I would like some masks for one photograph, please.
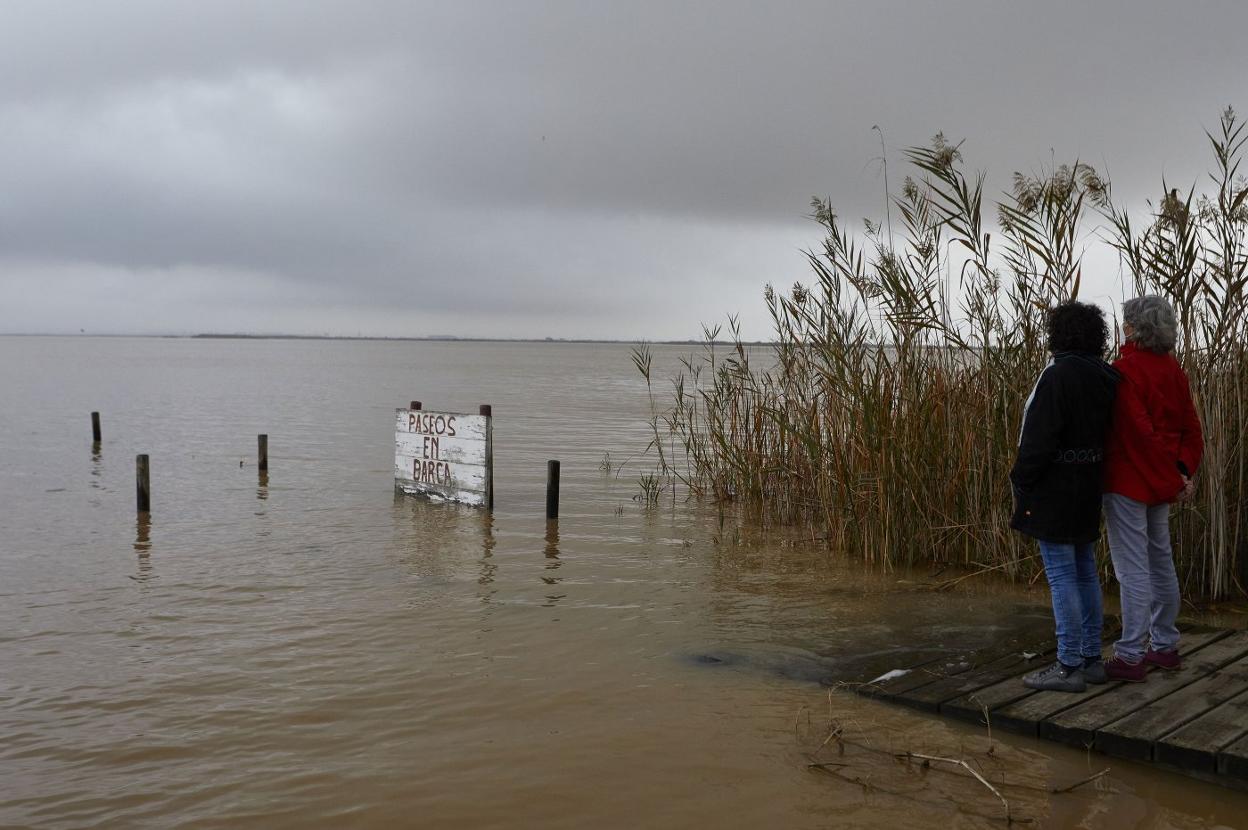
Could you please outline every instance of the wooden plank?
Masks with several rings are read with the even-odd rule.
[[[1037,693],[1035,690],[1025,687],[1018,676],[1012,676],[996,683],[942,703],[939,708],[941,714],[962,720],[977,723],[982,722],[985,707],[990,713],[991,722],[994,728],[997,724],[995,711]],[[1053,653],[1049,652],[1033,661],[1032,665],[1038,667],[1044,665],[1044,661],[1053,659]]]
[[[395,438],[396,453],[412,457],[436,457],[449,462],[484,467],[485,440],[462,437],[431,436],[413,433],[397,432]]]
[[[949,652],[945,649],[932,647],[907,650],[904,657],[892,652],[875,652],[843,660],[844,671],[841,676],[826,678],[822,683],[826,686],[850,690],[863,696],[872,696],[884,686],[913,676],[917,672],[948,660]],[[847,675],[871,679],[855,680],[846,680]],[[899,658],[908,662],[902,665],[896,664]],[[893,676],[888,680],[879,680],[887,676]]]
[[[1248,733],[1248,689],[1228,700],[1156,741],[1153,747],[1153,761],[1188,770],[1212,774],[1217,772],[1217,758],[1220,751]],[[1243,672],[1242,660],[1228,667]]]
[[[1055,714],[1110,692],[1117,684],[1089,685],[1084,693],[1072,693],[1052,691],[1035,691],[1003,706],[992,712],[992,722],[995,727],[1008,731],[1035,736],[1039,735],[1045,719]]]
[[[1239,782],[1248,783],[1248,735],[1225,747],[1217,756],[1217,770],[1219,774],[1234,779]]]
[[[864,684],[857,689],[860,695],[882,700],[891,701],[924,685],[973,668],[972,654],[964,653],[951,656],[946,654],[913,667],[904,674],[886,681]]]
[[[435,501],[440,500],[474,506],[485,506],[485,493],[468,494],[462,489],[456,486],[439,485],[434,483],[423,483],[418,486],[411,483],[396,480],[395,486],[404,493],[429,498]]]
[[[1013,637],[1006,643],[979,650],[959,652],[942,660],[929,661],[894,679],[878,684],[866,684],[859,689],[860,694],[887,701],[906,702],[902,699],[912,697],[915,691],[924,686],[979,669],[983,669],[998,660],[1007,659],[1011,661],[1021,659],[1024,650],[1022,638]]]
[[[1197,635],[1187,637],[1183,668],[1177,671],[1151,671],[1145,683],[1107,683],[1108,691],[1094,698],[1062,710],[1042,722],[1039,729],[1039,736],[1081,747],[1094,745],[1098,730],[1191,683],[1234,661],[1248,651],[1248,632],[1213,632],[1215,639],[1197,649],[1192,645]]]
[[[1044,737],[1050,737],[1046,732],[1051,719],[1072,708],[1088,704],[1119,688],[1120,683],[1108,683],[1100,686],[1090,686],[1086,692],[1078,694],[1052,691],[1035,692],[992,712],[993,724],[1005,730]],[[1184,634],[1183,646],[1185,655],[1190,654],[1227,633],[1222,631],[1197,631]],[[1076,736],[1071,739],[1077,745],[1084,745],[1092,740],[1092,732],[1085,736]]]
[[[485,441],[488,422],[487,416],[469,414],[406,409],[398,408],[396,412],[396,433],[408,433]]]
[[[942,703],[968,695],[1006,679],[1016,679],[1044,663],[1039,657],[1028,659],[1023,656],[1024,651],[1035,654],[1039,647],[1035,649],[1020,649],[1013,651],[975,669],[921,687],[898,701],[913,708],[929,711],[939,711]]]
[[[989,713],[989,722],[994,726],[999,725],[993,713],[1039,692],[1023,685],[1020,677],[1010,677],[996,683],[941,704],[940,712],[951,717],[975,723],[984,723],[985,708]],[[1035,734],[1036,728],[1033,721],[1021,722],[1007,718],[1002,721],[1003,728],[1028,734]],[[1034,658],[1033,666],[1038,669],[1055,658],[1053,645],[1049,643],[1048,650]],[[1116,624],[1105,628],[1103,634],[1104,640],[1107,644],[1119,636],[1120,629]]]
[[[396,454],[394,473],[400,484],[411,485],[439,485],[475,493],[484,491],[485,478],[485,469],[483,465],[475,465],[450,462],[438,459],[427,459]]]
[[[1201,678],[1193,679],[1181,688],[1098,730],[1094,744],[1097,749],[1108,754],[1139,760],[1152,760],[1154,743],[1163,736],[1225,702],[1248,688],[1248,661],[1241,658]],[[1205,765],[1208,769],[1216,769],[1215,756],[1217,747],[1203,746],[1202,751],[1207,757]]]

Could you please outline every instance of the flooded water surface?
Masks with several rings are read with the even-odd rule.
[[[1245,795],[1117,761],[913,715],[819,685],[903,665],[918,654],[992,643],[1046,615],[1041,590],[977,585],[950,594],[924,590],[924,575],[868,572],[832,561],[811,544],[683,501],[648,509],[634,499],[646,441],[647,392],[621,345],[66,338],[0,339],[0,827],[792,827],[1005,826],[1002,800],[966,774],[895,757],[905,752],[974,759],[1018,820],[1053,827],[1234,827],[1248,815]],[[393,410],[414,398],[430,409],[474,412],[488,402],[495,416],[496,509],[492,514],[393,493]],[[562,510],[557,527],[543,521],[546,460],[562,460]],[[151,521],[135,519],[135,457],[151,455]],[[254,465],[257,433],[269,434],[270,473],[263,479]],[[1048,793],[1109,766],[1112,772],[1070,793]],[[90,411],[102,412],[104,442],[92,448]],[[680,349],[664,347],[657,358],[674,368]]]

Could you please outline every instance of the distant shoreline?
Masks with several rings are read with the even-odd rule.
[[[392,342],[471,343],[541,343],[564,344],[603,344],[630,345],[644,342],[654,345],[705,345],[708,341],[697,339],[675,340],[546,338],[507,338],[440,336],[426,336],[422,337],[305,335],[291,334],[236,334],[202,333],[190,335],[172,334],[134,334],[2,333],[0,337],[131,338],[166,339],[251,340],[371,341]],[[773,345],[769,341],[742,341],[741,346],[762,346]],[[717,346],[733,346],[737,344],[732,341],[716,340],[711,342]]]

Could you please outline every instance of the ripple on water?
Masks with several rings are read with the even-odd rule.
[[[902,661],[910,651],[1001,637],[1000,620],[1025,618],[1043,598],[1008,592],[938,595],[908,590],[892,575],[840,568],[817,553],[745,525],[727,541],[717,512],[682,503],[646,511],[631,499],[645,462],[647,398],[621,346],[6,338],[0,351],[0,387],[6,390],[0,506],[23,521],[0,529],[0,770],[0,825],[63,827],[341,827],[830,826],[848,816],[861,825],[957,822],[957,815],[812,777],[794,740],[794,717],[830,706],[819,681],[827,672]],[[393,494],[391,409],[415,396],[461,410],[494,404],[499,505],[493,516]],[[1222,804],[1154,779],[1120,779],[1118,788],[1145,792],[1132,805],[1181,817],[1242,815],[1248,805],[1230,796]],[[152,455],[154,511],[148,523],[133,517],[133,453]],[[552,528],[541,518],[548,458],[563,460],[562,519]],[[81,437],[82,412],[107,411],[108,440],[95,457]],[[921,724],[856,701],[853,717],[912,732]],[[261,485],[249,461],[257,432],[270,434],[271,478]],[[673,367],[684,349],[656,347],[657,359]],[[626,467],[605,476],[597,465],[607,452]],[[963,734],[942,732],[955,750]]]

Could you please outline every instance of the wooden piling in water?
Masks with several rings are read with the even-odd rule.
[[[492,404],[479,404],[479,415],[486,417],[486,454],[485,458],[486,478],[486,489],[485,506],[487,510],[492,510],[494,506],[494,488],[493,477]]]
[[[414,400],[409,403],[409,409],[414,410],[422,410],[422,405],[421,401]]]
[[[100,413],[97,411],[93,411],[91,415],[93,443],[100,444],[102,440]]]
[[[145,454],[136,455],[136,492],[137,512],[141,514],[150,513],[150,496],[151,498],[149,456]]]
[[[268,434],[261,434],[256,437],[258,437],[258,471],[261,476],[267,474],[268,468]]]
[[[548,475],[546,501],[546,518],[550,520],[557,519],[559,514],[560,468],[560,461],[551,459],[548,463]]]

